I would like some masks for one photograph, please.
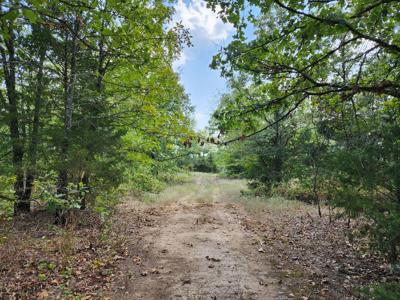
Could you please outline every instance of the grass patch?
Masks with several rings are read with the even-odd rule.
[[[301,210],[308,210],[313,209],[313,207],[300,201],[294,200],[289,200],[281,196],[258,196],[248,189],[247,181],[240,179],[228,179],[221,177],[217,174],[193,172],[182,175],[186,179],[177,184],[171,185],[159,193],[146,193],[141,197],[141,201],[146,204],[169,204],[178,201],[188,201],[198,203],[207,203],[224,202],[237,203],[243,205],[248,212],[257,215],[261,215],[267,210],[275,212],[293,212]]]
[[[186,201],[186,200],[199,203],[212,203],[221,200],[232,200],[240,198],[240,191],[244,188],[246,188],[246,182],[243,180],[231,180],[221,179],[217,174],[193,172],[181,176],[182,180],[177,184],[169,186],[159,193],[145,193],[141,199],[145,203],[150,204],[159,203],[166,204],[178,201]]]
[[[400,283],[396,282],[392,282],[394,283],[384,283],[373,285],[370,286],[362,289],[360,294],[369,299],[378,300],[396,300],[400,299]]]
[[[278,212],[288,212],[309,210],[313,207],[302,202],[295,200],[289,200],[283,197],[279,196],[270,196],[272,197],[264,196],[256,196],[251,194],[243,193],[242,192],[242,196],[236,201],[244,206],[247,211],[253,214],[259,215],[263,213],[267,210]]]

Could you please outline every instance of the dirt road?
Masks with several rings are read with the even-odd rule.
[[[123,263],[119,278],[115,283],[111,299],[230,299],[287,299],[286,293],[278,278],[273,274],[263,246],[251,232],[245,230],[240,221],[242,212],[240,208],[232,203],[232,198],[240,196],[240,189],[244,187],[242,181],[222,180],[212,175],[198,175],[192,183],[168,189],[155,199],[157,203],[150,206],[143,205],[133,202],[127,202],[121,208],[124,212],[123,219],[132,242],[128,249],[128,257]],[[138,223],[142,224],[138,229]]]

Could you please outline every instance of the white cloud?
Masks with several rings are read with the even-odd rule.
[[[194,37],[198,35],[212,42],[220,42],[228,38],[234,27],[230,24],[223,23],[221,19],[212,10],[207,8],[204,0],[192,0],[188,3],[186,3],[182,0],[178,0],[175,6],[176,11],[173,22],[175,23],[181,21],[183,25],[189,29]]]
[[[182,51],[179,56],[175,61],[174,59],[173,66],[174,70],[177,70],[187,62],[188,58],[187,53],[186,55],[185,51]]]

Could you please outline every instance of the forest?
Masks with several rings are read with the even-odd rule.
[[[0,2],[0,259],[0,299],[389,299],[400,299],[400,2],[395,0],[205,0],[205,6],[234,31],[230,40],[209,58],[209,66],[227,81],[227,90],[216,99],[218,105],[205,129],[197,129],[194,118],[195,108],[173,64],[192,43],[192,32],[181,22],[172,23],[176,1],[149,0],[5,0]],[[186,265],[178,263],[183,257],[188,260]]]

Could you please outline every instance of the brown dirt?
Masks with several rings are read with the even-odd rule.
[[[244,180],[223,180],[214,175],[194,174],[194,180],[185,184],[171,187],[159,195],[144,198],[143,202],[128,199],[119,206],[111,221],[111,226],[101,223],[97,215],[85,211],[71,226],[63,228],[52,225],[54,219],[45,213],[26,216],[17,220],[0,223],[0,299],[145,299],[294,299],[298,300],[355,299],[366,299],[357,289],[376,283],[400,281],[400,277],[382,257],[368,248],[368,241],[359,234],[365,222],[361,219],[353,221],[348,229],[346,220],[333,218],[333,223],[329,222],[327,211],[323,210],[323,217],[319,218],[315,207],[277,197],[268,199],[241,192],[247,188]]]
[[[156,204],[150,205],[128,200],[120,208],[116,225],[127,238],[126,260],[122,263],[111,288],[111,299],[288,299],[308,300],[349,299],[365,299],[358,289],[382,282],[399,282],[399,276],[393,272],[383,258],[368,248],[368,240],[358,234],[363,226],[363,219],[355,220],[348,229],[346,220],[338,217],[340,213],[333,215],[333,222],[329,223],[328,212],[324,207],[322,219],[318,217],[316,208],[310,205],[277,197],[265,199],[240,192],[246,189],[245,181],[221,179],[213,175],[195,174],[193,182],[170,188],[153,199]]]
[[[125,203],[121,210],[125,212],[122,223],[127,227],[124,231],[130,233],[131,244],[128,249],[127,258],[121,265],[120,274],[115,282],[111,299],[236,299],[288,299],[287,293],[280,280],[272,270],[262,247],[250,231],[246,230],[241,223],[242,210],[237,206],[223,202],[223,190],[218,188],[219,181],[203,182],[201,177],[195,181],[200,189],[213,185],[211,202],[199,203],[190,199],[203,191],[183,195],[175,202],[150,208],[139,206],[135,202]],[[139,223],[146,225],[138,228]]]

